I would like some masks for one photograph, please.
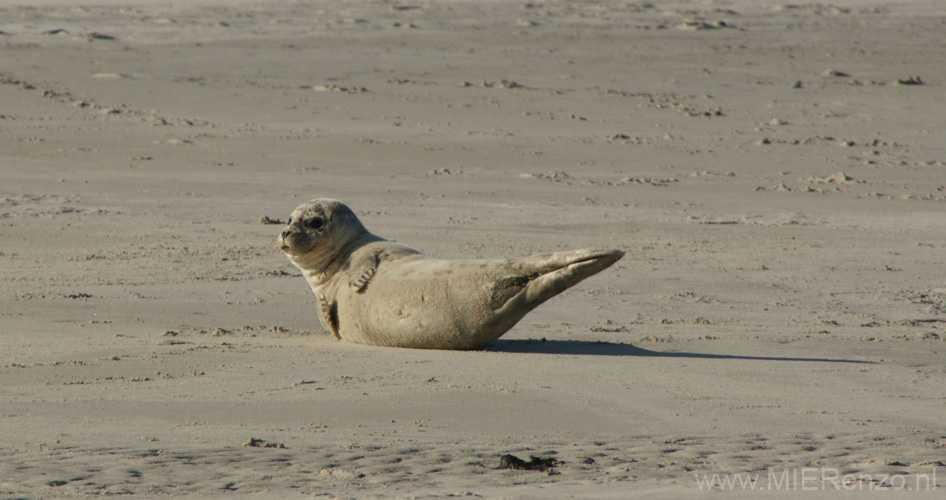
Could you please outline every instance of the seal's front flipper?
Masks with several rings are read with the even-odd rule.
[[[531,309],[568,288],[612,265],[623,257],[625,253],[619,250],[578,250],[539,255],[512,260],[511,265],[519,274],[527,279],[523,290],[509,301],[519,301],[520,306]]]
[[[380,255],[383,251],[375,251],[358,259],[352,263],[350,274],[353,278],[348,285],[356,292],[362,292],[376,272],[380,259]]]
[[[323,294],[318,293],[317,297],[319,302],[319,318],[324,328],[331,332],[336,339],[341,340],[338,325],[338,318],[337,303],[333,302],[330,303]]]

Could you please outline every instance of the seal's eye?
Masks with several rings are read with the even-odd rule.
[[[317,217],[306,220],[306,224],[309,228],[317,230],[323,227],[324,223],[322,219]]]
[[[291,225],[293,221],[292,217],[289,217],[288,222],[287,220],[287,225]]]

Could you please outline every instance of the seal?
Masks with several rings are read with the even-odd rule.
[[[318,300],[318,314],[321,324],[338,339],[363,344],[411,348],[468,350],[482,348],[508,331],[531,310],[564,290],[612,265],[625,255],[621,250],[581,250],[551,253],[512,259],[482,260],[439,260],[370,233],[350,208],[338,200],[316,199],[296,207],[278,238],[278,246],[303,274]]]

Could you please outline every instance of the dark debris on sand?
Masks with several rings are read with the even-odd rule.
[[[505,454],[501,456],[500,463],[496,470],[511,469],[547,472],[550,474],[554,474],[553,468],[559,465],[562,462],[550,457],[539,457],[532,455],[529,461],[527,462],[511,454]]]

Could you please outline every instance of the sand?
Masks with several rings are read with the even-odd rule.
[[[946,487],[946,162],[944,5],[927,1],[631,1],[291,2],[3,0],[0,9],[0,498],[54,498],[110,495],[281,498],[623,498],[836,497],[838,486],[884,498],[939,498]],[[624,249],[623,261],[543,305],[483,352],[449,352],[374,348],[337,342],[318,325],[315,296],[274,244],[280,225],[297,204],[319,196],[345,200],[373,232],[433,255],[450,258],[508,257],[587,247]],[[546,471],[497,469],[504,454],[555,459]],[[760,478],[755,492],[714,483],[715,494],[700,485],[716,478]]]

